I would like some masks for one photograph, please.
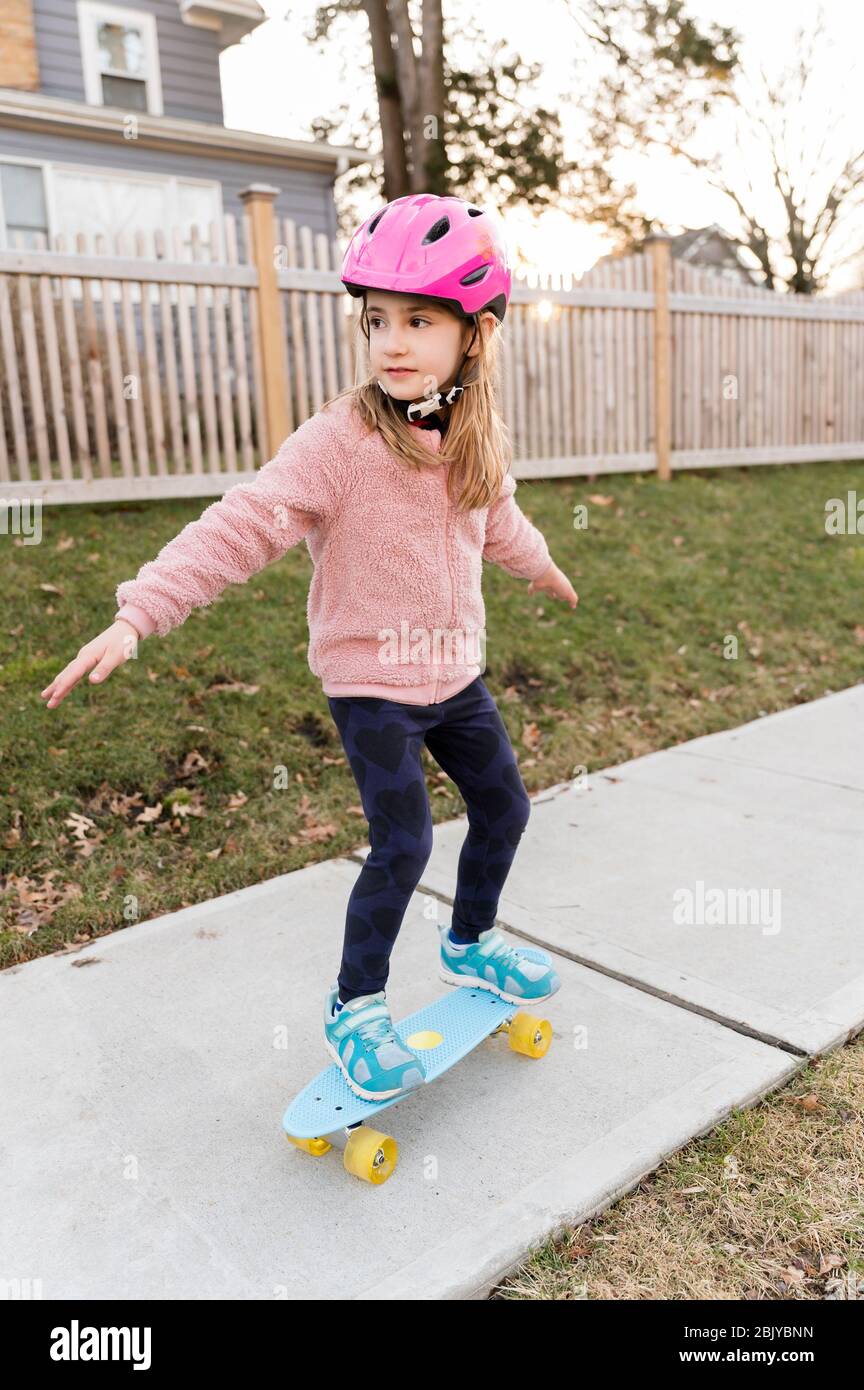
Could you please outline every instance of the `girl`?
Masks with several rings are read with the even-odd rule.
[[[366,381],[337,395],[297,429],[252,480],[232,487],[118,589],[116,621],[92,640],[41,694],[55,708],[88,670],[96,683],[135,653],[138,639],[166,634],[231,583],[244,581],[305,537],[315,567],[307,601],[310,669],[319,677],[361,796],[371,847],[348,900],[341,967],[324,1003],[324,1043],[354,1092],[367,1099],[385,1099],[425,1082],[424,1062],[395,1033],[385,997],[389,958],[406,909],[432,850],[432,819],[421,759],[423,744],[460,789],[470,824],[460,856],[451,927],[440,927],[439,975],[452,984],[486,989],[511,1002],[545,999],[561,986],[553,967],[509,946],[494,925],[499,897],[529,816],[530,804],[503,720],[480,674],[479,642],[486,617],[480,588],[483,558],[575,607],[579,598],[551,558],[544,538],[515,504],[506,429],[495,408],[493,383],[497,343],[512,284],[498,218],[458,198],[418,194],[395,199],[361,224],[348,246],[340,276],[349,294],[363,298],[360,322],[372,370]],[[463,385],[462,372],[470,361],[476,371]]]

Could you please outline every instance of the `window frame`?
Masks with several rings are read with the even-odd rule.
[[[145,49],[146,71],[144,81],[147,111],[139,114],[164,115],[156,19],[155,14],[109,3],[105,0],[77,0],[77,13],[86,103],[105,108],[102,91],[102,70],[100,66],[97,29],[100,22],[140,27]],[[123,106],[111,109],[124,110]]]

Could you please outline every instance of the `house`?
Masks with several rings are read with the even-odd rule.
[[[748,285],[763,286],[763,277],[759,271],[746,265],[737,244],[715,223],[701,228],[689,229],[676,235],[669,235],[670,257],[697,267],[711,269],[717,273]],[[627,255],[641,249],[642,243],[636,242],[617,254]],[[596,264],[606,263],[617,258],[614,254],[602,257]]]
[[[276,213],[334,238],[337,230],[333,189],[334,177],[368,158],[363,152],[312,141],[277,138],[224,127],[218,56],[222,49],[239,41],[267,18],[258,0],[23,0],[2,0],[0,7],[0,246],[46,244],[41,238],[63,232],[69,245],[77,232],[113,234],[181,228],[184,255],[190,255],[189,227],[194,222],[206,230],[212,219],[221,239],[222,213],[240,213],[239,190],[258,182],[277,187]]]
[[[762,285],[762,275],[757,269],[748,267],[742,258],[740,248],[716,223],[702,228],[690,229],[671,237],[670,252],[672,257],[693,265],[714,270],[718,273],[749,285]]]

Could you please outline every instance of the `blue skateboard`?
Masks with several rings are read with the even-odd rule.
[[[395,1168],[399,1150],[394,1138],[371,1127],[368,1122],[384,1109],[422,1091],[489,1036],[506,1031],[511,1049],[527,1057],[542,1058],[550,1046],[553,1030],[548,1020],[532,1015],[490,991],[466,984],[452,987],[449,993],[393,1025],[401,1040],[421,1054],[426,1070],[426,1083],[380,1102],[357,1097],[335,1062],[325,1069],[296,1096],[283,1115],[283,1128],[289,1142],[312,1155],[322,1155],[335,1145],[344,1149],[344,1168],[355,1176],[377,1185],[386,1181]],[[520,953],[528,958],[548,963],[547,953],[523,948]]]

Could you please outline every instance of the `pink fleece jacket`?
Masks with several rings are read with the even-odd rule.
[[[499,497],[491,506],[457,514],[446,493],[447,467],[434,461],[442,438],[438,430],[416,430],[430,449],[430,468],[415,473],[392,454],[379,432],[367,430],[349,397],[342,397],[306,420],[252,479],[232,486],[116,590],[119,612],[145,637],[154,631],[163,636],[184,622],[193,608],[211,603],[229,584],[245,581],[305,538],[314,568],[307,603],[309,665],[329,696],[371,695],[406,703],[435,704],[469,685],[484,668],[485,610],[480,587],[483,558],[524,579],[537,579],[552,563],[546,541],[514,502],[515,480],[507,474]]]

